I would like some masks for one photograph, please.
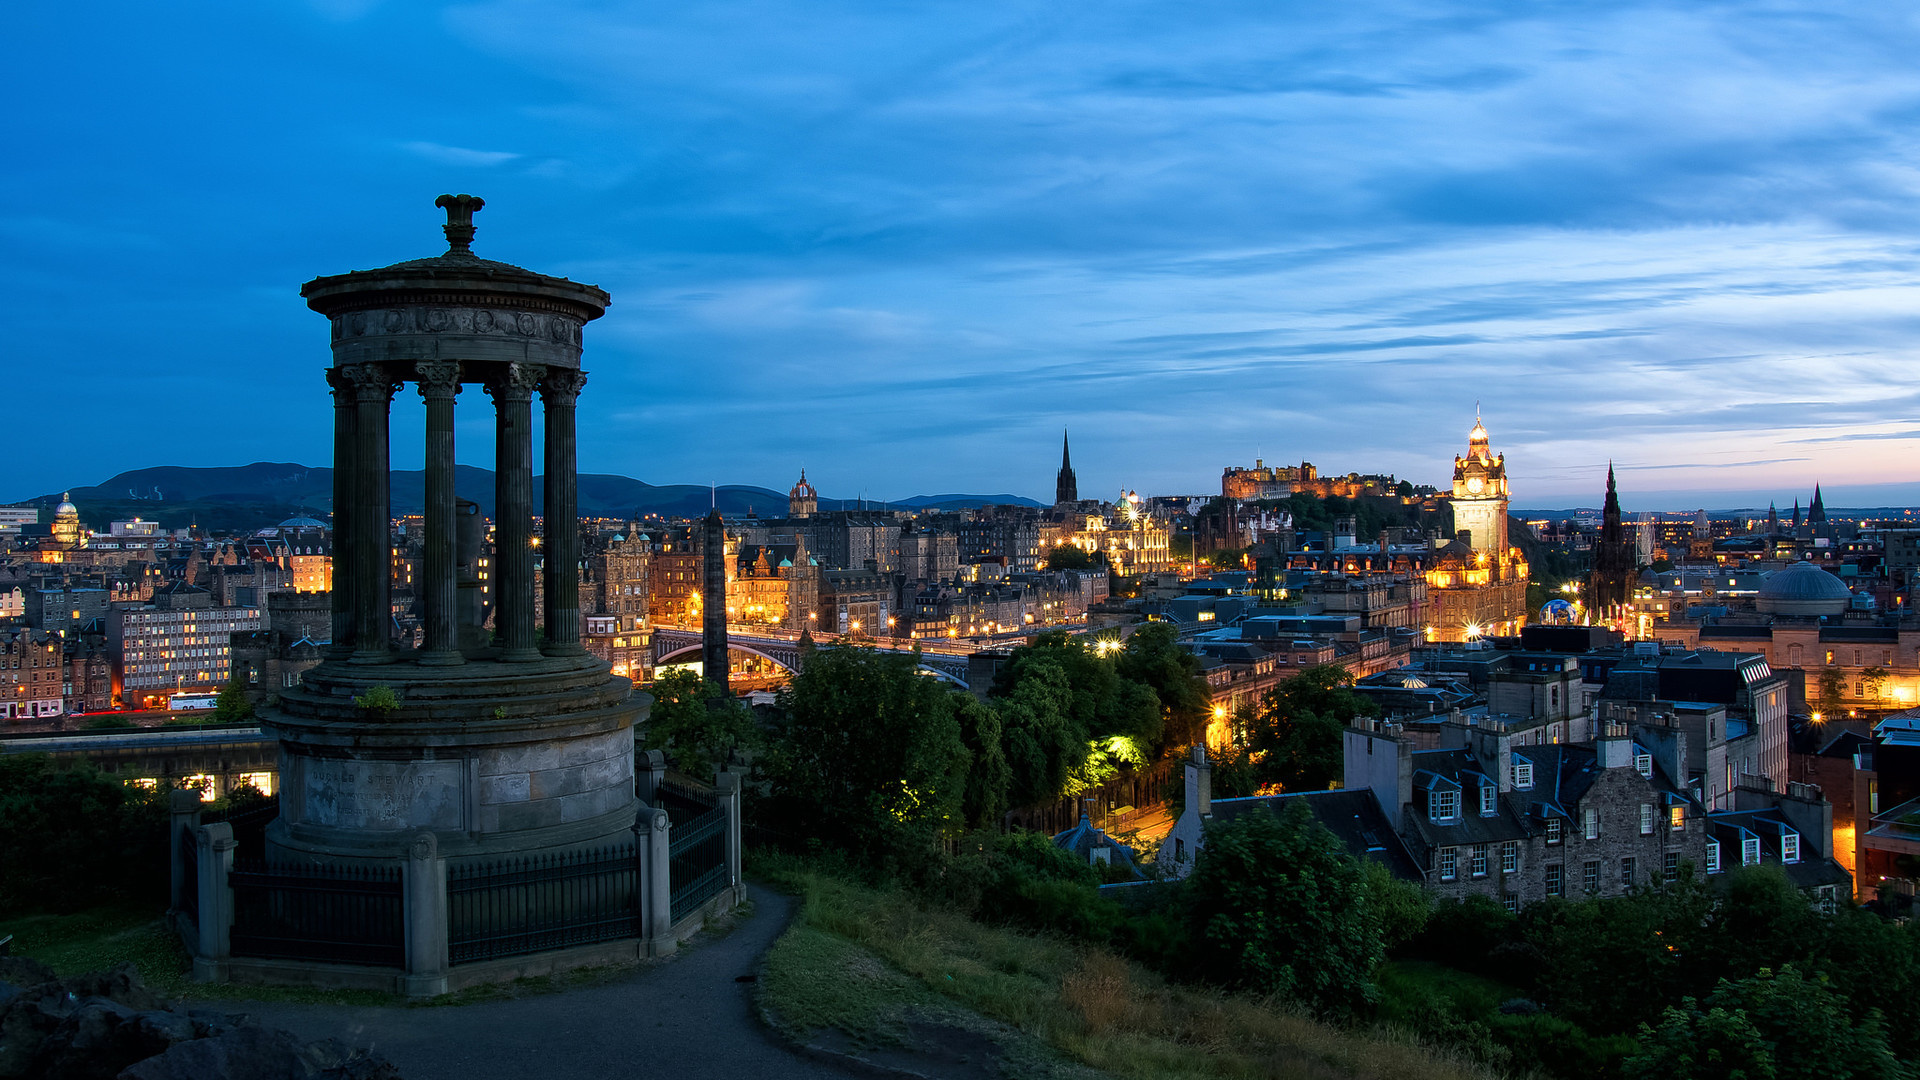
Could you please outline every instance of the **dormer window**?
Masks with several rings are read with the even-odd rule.
[[[1634,769],[1644,778],[1652,778],[1652,758],[1650,754],[1635,754],[1634,759]]]
[[[1430,794],[1430,817],[1433,822],[1438,823],[1451,821],[1457,817],[1459,812],[1459,792],[1455,789],[1434,789]]]
[[[1796,832],[1788,831],[1783,833],[1781,840],[1782,862],[1787,863],[1797,863],[1800,858],[1799,846],[1800,838]]]
[[[1718,840],[1710,840],[1707,845],[1705,856],[1706,872],[1710,874],[1719,873],[1721,869],[1721,849]]]
[[[1497,789],[1489,783],[1480,787],[1479,792],[1479,811],[1482,816],[1491,816],[1497,812]]]
[[[1555,845],[1562,843],[1562,823],[1559,817],[1549,817],[1546,821],[1546,844]]]
[[[1742,865],[1757,865],[1760,861],[1761,851],[1760,841],[1758,837],[1747,837],[1742,840]]]
[[[1534,768],[1531,762],[1516,759],[1511,763],[1512,785],[1517,790],[1528,790],[1532,788],[1534,782],[1533,775]]]

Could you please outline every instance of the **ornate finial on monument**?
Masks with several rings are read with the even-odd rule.
[[[472,214],[485,206],[483,198],[466,194],[444,194],[436,199],[435,206],[447,209],[448,221],[444,228],[449,245],[447,254],[472,255],[470,245],[476,230],[472,222]]]

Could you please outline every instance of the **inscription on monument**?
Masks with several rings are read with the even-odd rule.
[[[464,765],[457,761],[421,762],[387,762],[312,760],[305,769],[305,821],[316,825],[367,830],[437,829],[460,830]]]

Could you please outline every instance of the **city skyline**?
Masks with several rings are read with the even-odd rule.
[[[229,4],[152,19],[48,10],[18,15],[1,269],[21,300],[12,342],[21,401],[69,403],[71,428],[121,433],[27,456],[16,473],[22,498],[149,465],[326,460],[330,419],[318,389],[326,330],[296,293],[309,277],[438,252],[438,192],[484,194],[476,252],[604,286],[614,305],[588,332],[580,465],[656,483],[751,483],[783,491],[802,466],[835,497],[1011,492],[1045,499],[1059,429],[1070,427],[1085,494],[1207,492],[1224,466],[1301,460],[1440,485],[1479,403],[1512,477],[1516,509],[1597,505],[1610,457],[1628,510],[1787,504],[1820,482],[1835,507],[1920,503],[1909,469],[1915,395],[1892,381],[1913,343],[1912,148],[1898,124],[1920,101],[1911,25],[1861,5],[1729,14],[1662,5],[1555,10],[1412,6],[1296,17],[1265,11],[811,8],[805,18],[750,4],[664,14],[641,8],[503,4],[434,8],[339,0],[267,11]],[[419,467],[418,405],[395,409],[395,467]],[[461,428],[461,459],[490,465],[487,425],[477,408]],[[97,17],[143,34],[93,33]]]

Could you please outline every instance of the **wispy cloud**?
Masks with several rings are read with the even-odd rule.
[[[478,150],[423,141],[410,141],[402,144],[402,148],[425,159],[444,164],[466,166],[496,166],[520,159],[523,155],[514,152]]]

